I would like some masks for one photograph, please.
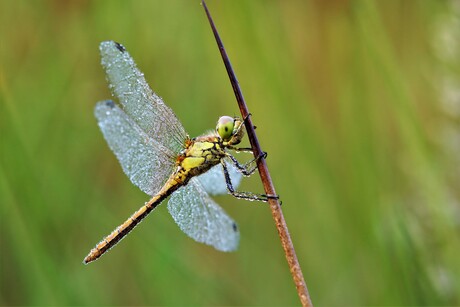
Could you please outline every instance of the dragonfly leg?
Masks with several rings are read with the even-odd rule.
[[[231,159],[234,165],[240,173],[247,177],[253,174],[257,168],[257,166],[254,162],[257,160],[255,159],[254,159],[244,164],[240,164],[236,158],[230,154],[228,154],[227,157]]]
[[[241,147],[227,146],[227,148],[234,151],[238,153],[241,152],[249,153],[253,153],[252,148],[245,147]]]
[[[263,152],[256,158],[244,164],[240,164],[236,158],[230,154],[227,154],[227,157],[231,159],[234,165],[240,173],[241,173],[245,176],[249,176],[253,174],[257,168],[256,164],[258,160],[263,158],[264,159],[266,158],[267,154],[266,152]]]
[[[243,128],[244,128],[249,117],[253,115],[250,113],[245,117],[244,118],[242,124],[239,126],[237,130],[233,133],[234,135],[238,135]],[[255,125],[254,127],[253,125],[254,129],[256,129]]]
[[[279,202],[281,206],[282,204],[282,200],[281,202],[279,195],[262,194],[261,194],[261,196],[266,197],[268,199],[273,199],[280,200]]]
[[[242,152],[249,153],[253,153],[252,148],[246,147],[241,147],[227,146],[228,149],[231,150],[235,151],[237,153]],[[258,156],[258,157],[253,160],[257,160],[262,158],[266,159],[268,155],[268,153],[264,151]]]
[[[225,178],[227,186],[227,188],[230,194],[235,197],[241,199],[245,199],[251,201],[258,201],[267,202],[268,200],[269,199],[274,198],[278,199],[278,196],[261,194],[257,194],[250,192],[246,192],[236,191],[233,186],[231,180],[227,167],[224,161],[225,160],[221,160],[221,164],[223,168]]]
[[[252,113],[248,113],[246,117],[244,117],[243,122],[245,125],[247,121],[250,116],[252,116]],[[257,128],[254,124],[253,127],[254,129],[258,129]]]
[[[245,125],[247,121],[250,116],[252,116],[252,113],[248,113],[247,116],[244,117],[243,122]],[[257,128],[254,124],[253,127],[254,129],[258,129]]]
[[[244,117],[243,122],[246,123],[246,122],[251,115],[252,117],[252,113],[249,113]]]

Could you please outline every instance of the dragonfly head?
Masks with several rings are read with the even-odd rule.
[[[218,134],[224,142],[226,142],[230,145],[235,145],[240,143],[244,135],[244,129],[243,122],[237,117],[223,116],[219,118],[217,123],[216,130]]]

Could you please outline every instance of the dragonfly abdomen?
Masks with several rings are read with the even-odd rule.
[[[120,241],[131,231],[154,209],[166,198],[170,195],[182,185],[184,185],[173,179],[168,180],[162,189],[155,195],[143,206],[133,214],[130,217],[96,245],[85,258],[83,262],[87,264],[97,259],[114,246]]]

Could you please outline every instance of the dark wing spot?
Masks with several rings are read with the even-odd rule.
[[[125,52],[126,50],[124,47],[124,46],[117,42],[114,42],[117,49],[122,52]]]
[[[239,231],[238,230],[238,228],[236,224],[236,223],[233,223],[232,225],[234,233],[235,232]]]
[[[229,127],[225,126],[225,132],[228,132],[228,128]]]
[[[114,108],[115,107],[115,103],[111,100],[106,100],[105,103],[105,105],[111,108]]]

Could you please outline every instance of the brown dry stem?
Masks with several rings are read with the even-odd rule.
[[[274,221],[279,234],[282,246],[301,302],[303,306],[313,306],[309,294],[295,251],[293,244],[288,231],[287,225],[282,212],[279,199],[271,198],[268,200]],[[243,118],[245,118],[245,125],[250,143],[253,150],[254,157],[261,157],[262,151],[259,142],[257,138],[253,124],[238,82],[222,42],[204,0],[202,0],[202,4],[205,10],[227,71],[240,109]],[[266,195],[277,195],[273,184],[271,178],[265,159],[258,159],[257,164]]]

